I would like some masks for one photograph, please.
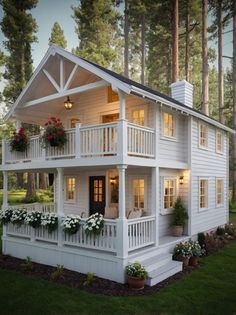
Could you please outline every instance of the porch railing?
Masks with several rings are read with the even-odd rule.
[[[25,204],[13,205],[9,205],[8,208],[15,209],[25,209],[29,212],[34,211],[39,211],[45,213],[45,212],[49,212],[51,213],[56,212],[56,203],[33,203],[29,204]]]
[[[155,216],[149,216],[147,217],[143,217],[135,219],[132,219],[128,220],[128,251],[130,251],[134,250],[154,244],[155,240]]]

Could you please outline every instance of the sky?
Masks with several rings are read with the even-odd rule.
[[[75,23],[72,17],[73,12],[70,6],[78,6],[79,0],[38,0],[38,4],[36,8],[31,11],[32,15],[36,19],[38,26],[38,33],[37,31],[38,42],[32,45],[32,54],[34,62],[34,68],[36,68],[39,63],[44,56],[48,48],[48,42],[53,24],[57,21],[60,25],[64,31],[65,36],[68,45],[67,50],[71,51],[72,48],[78,46],[79,42],[77,35],[75,33]],[[232,56],[232,33],[228,33],[223,36],[223,55]],[[230,65],[230,59],[224,59],[224,66],[226,67]],[[2,43],[3,39],[3,35],[0,31],[0,46],[3,50]],[[212,42],[208,46],[216,48],[216,43]],[[3,14],[1,5],[0,8],[0,19],[2,18]],[[225,30],[226,31],[232,29],[232,24]],[[0,82],[0,91],[2,87]],[[217,60],[215,64],[217,67]]]

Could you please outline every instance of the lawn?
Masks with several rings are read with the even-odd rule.
[[[226,315],[235,314],[236,305],[236,301],[235,297],[236,293],[236,243],[232,243],[220,251],[214,256],[204,258],[201,263],[201,267],[177,282],[154,294],[146,296],[128,297],[110,297],[93,295],[77,289],[72,289],[67,287],[31,277],[25,276],[19,273],[2,270],[0,270],[0,295],[1,315],[17,315],[37,315],[96,314],[141,314],[215,314],[219,314]]]
[[[23,202],[24,202],[24,200],[26,192],[25,190],[10,190],[8,194],[8,198],[9,204],[19,204]],[[37,193],[37,198],[39,202],[52,202],[53,200],[53,193],[49,190],[38,190]],[[0,190],[0,204],[2,204],[2,198],[3,192],[4,191]]]

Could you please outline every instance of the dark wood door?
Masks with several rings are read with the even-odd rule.
[[[89,181],[90,201],[90,215],[95,213],[97,212],[103,215],[104,215],[105,207],[105,176],[90,176]]]

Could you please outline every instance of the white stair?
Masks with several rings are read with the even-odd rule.
[[[142,255],[133,257],[130,261],[130,262],[139,261],[145,268],[148,272],[149,277],[148,278],[146,282],[147,285],[152,286],[164,280],[181,271],[182,271],[182,262],[174,261],[172,259],[172,254],[166,253],[158,253],[158,255],[155,251],[151,251]]]

